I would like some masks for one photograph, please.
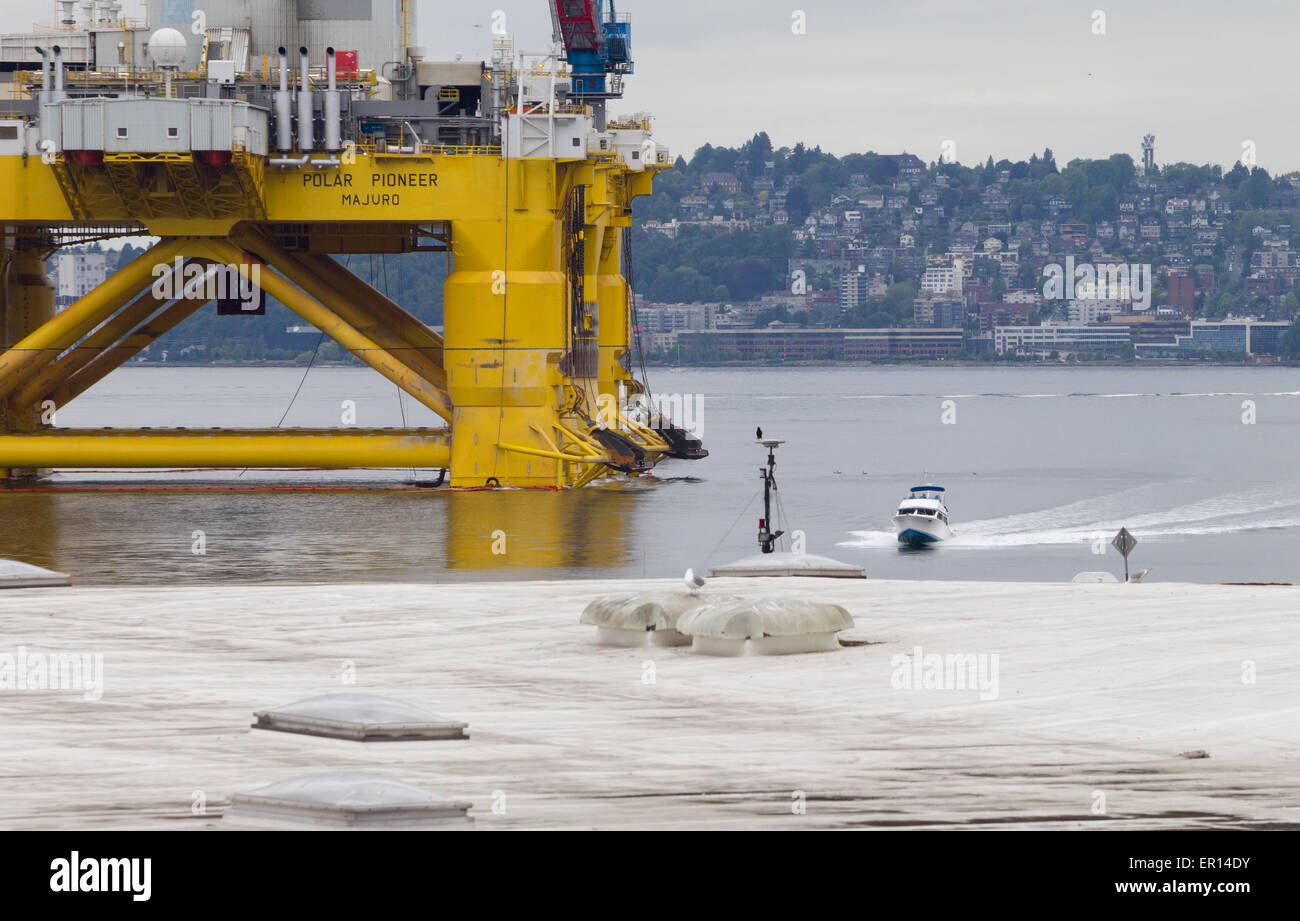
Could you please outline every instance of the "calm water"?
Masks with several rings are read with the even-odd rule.
[[[1126,525],[1139,537],[1133,568],[1153,568],[1153,581],[1289,581],[1300,576],[1300,483],[1292,470],[1300,447],[1300,370],[1276,368],[847,368],[651,370],[656,391],[703,395],[703,433],[710,459],[661,465],[656,478],[615,482],[563,493],[523,491],[461,493],[401,487],[413,471],[335,474],[232,472],[220,474],[61,473],[53,489],[0,493],[0,555],[70,572],[78,582],[310,581],[665,576],[754,553],[762,449],[753,444],[754,428],[786,441],[777,468],[789,527],[806,531],[808,550],[865,565],[870,576],[913,579],[1067,580],[1079,570],[1123,569],[1118,554],[1093,555],[1093,536]],[[289,405],[302,370],[138,368],[119,371],[59,414],[60,426],[275,426]],[[361,426],[439,423],[369,370],[314,369],[284,423],[293,426],[337,426],[342,400],[355,400]],[[908,487],[924,478],[948,486],[956,538],[932,551],[899,551],[888,519]],[[350,490],[274,491],[263,487],[303,484],[358,486]],[[206,532],[207,555],[190,552],[195,529]],[[507,532],[506,555],[492,554],[492,533]],[[1241,421],[1247,399],[1255,403],[1256,424]],[[955,406],[955,424],[942,423],[945,399]]]

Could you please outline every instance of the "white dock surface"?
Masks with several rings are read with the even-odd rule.
[[[720,660],[670,648],[600,648],[577,619],[587,600],[607,592],[681,586],[668,581],[28,589],[0,592],[0,652],[103,654],[103,699],[68,690],[0,690],[0,828],[218,828],[231,794],[317,770],[373,771],[473,803],[477,828],[1057,828],[1300,827],[1300,588],[1164,584],[1104,585],[716,579],[704,591],[811,595],[847,606],[858,626],[842,638],[871,643],[822,654]],[[387,695],[469,723],[468,741],[359,743],[249,730],[253,711],[342,690]],[[998,655],[999,697],[982,702],[978,690],[909,690],[892,687],[892,657],[923,653]]]

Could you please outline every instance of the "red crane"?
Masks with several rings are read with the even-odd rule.
[[[593,0],[552,0],[556,39],[562,42],[567,51],[598,51],[602,38],[598,3]]]

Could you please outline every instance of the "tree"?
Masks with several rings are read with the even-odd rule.
[[[1300,359],[1300,320],[1296,320],[1288,329],[1280,342],[1279,349],[1282,356],[1291,359]]]
[[[888,309],[896,316],[900,318],[905,315],[910,316],[912,311],[912,304],[916,297],[916,290],[909,282],[897,282],[889,285],[885,298],[885,303]]]
[[[1250,171],[1244,167],[1240,161],[1237,161],[1229,172],[1223,176],[1226,185],[1231,189],[1235,191],[1240,185],[1250,177]]]
[[[764,163],[773,159],[773,150],[770,138],[766,132],[758,132],[745,146],[743,151],[745,156],[751,163],[751,172],[757,173],[762,170]]]
[[[1248,208],[1259,209],[1265,208],[1274,189],[1274,184],[1267,171],[1258,166],[1250,171],[1249,177],[1238,185],[1233,195],[1233,206],[1240,209]]]
[[[809,214],[811,207],[808,191],[801,186],[796,186],[789,191],[786,200],[786,208],[792,224],[802,224]]]
[[[783,306],[778,306],[761,311],[755,318],[753,325],[754,328],[762,328],[767,327],[770,323],[775,322],[787,323],[791,322],[791,316],[788,309]]]
[[[781,284],[781,280],[769,262],[761,259],[751,258],[738,263],[733,270],[732,279],[728,287],[732,298],[739,300],[752,300],[763,294],[770,292]]]

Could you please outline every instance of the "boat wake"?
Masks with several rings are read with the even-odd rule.
[[[954,523],[954,534],[943,546],[974,549],[1088,543],[1100,537],[1107,541],[1124,525],[1140,540],[1225,534],[1300,527],[1300,492],[1267,487],[1213,497],[1169,508],[1134,512],[1152,499],[1153,487],[1140,487],[1115,494],[1036,511],[986,519]],[[850,531],[851,539],[840,542],[839,546],[863,549],[896,547],[897,541],[894,531],[884,530]]]

